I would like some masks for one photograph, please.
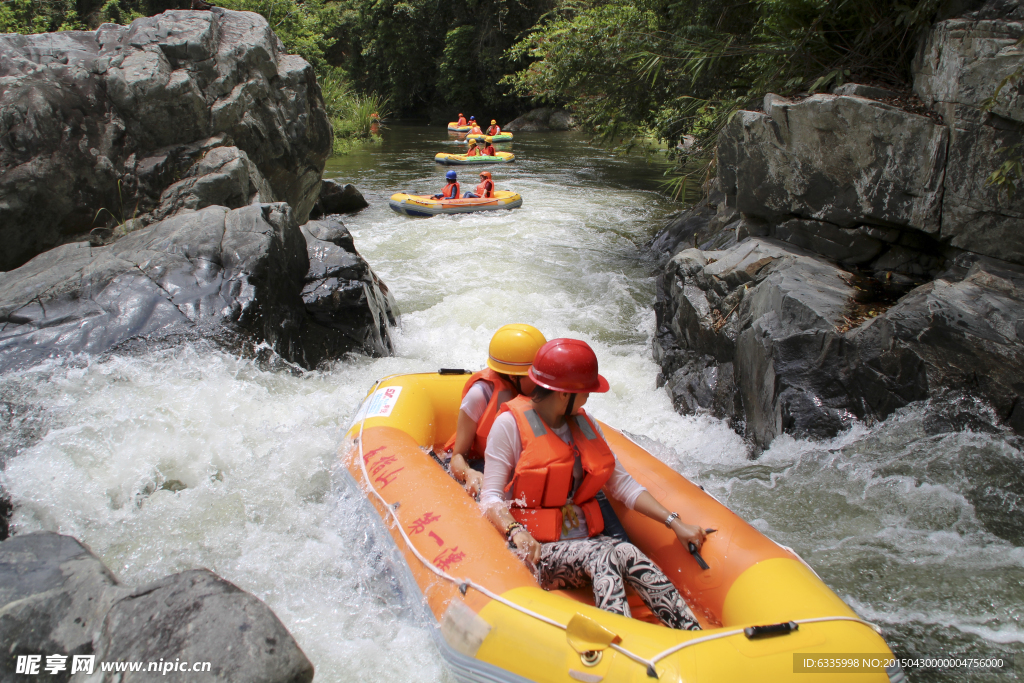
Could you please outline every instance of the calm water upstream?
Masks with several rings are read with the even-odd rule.
[[[492,167],[498,188],[520,191],[525,205],[513,212],[412,220],[389,211],[386,198],[395,191],[437,192],[446,169],[432,163],[435,151],[456,151],[442,127],[395,125],[383,145],[332,160],[325,175],[356,183],[372,206],[346,220],[358,248],[395,294],[402,312],[394,358],[351,357],[319,373],[270,372],[229,354],[187,347],[140,356],[55,363],[0,377],[0,447],[10,458],[0,477],[16,503],[15,531],[55,530],[82,538],[127,584],[140,584],[180,570],[206,566],[263,599],[279,615],[316,667],[318,681],[451,681],[411,595],[403,594],[373,546],[382,541],[363,505],[332,482],[337,446],[363,394],[376,378],[389,373],[482,366],[492,331],[508,322],[532,322],[548,336],[580,336],[594,345],[613,390],[593,396],[587,410],[641,438],[654,452],[779,542],[794,547],[861,616],[883,625],[887,639],[900,652],[926,655],[1020,653],[1024,647],[1024,517],[1019,484],[1024,466],[1020,442],[1003,434],[936,431],[918,406],[877,425],[859,426],[827,443],[781,438],[755,461],[728,426],[712,418],[677,416],[665,392],[654,387],[658,369],[651,357],[653,270],[640,249],[674,207],[655,192],[660,173],[640,159],[614,157],[573,134],[518,134],[513,165]],[[910,672],[912,680],[964,680],[969,675]],[[477,184],[472,169],[460,173],[464,189]]]

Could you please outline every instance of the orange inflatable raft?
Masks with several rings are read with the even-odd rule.
[[[656,562],[688,599],[704,629],[696,632],[672,630],[660,624],[635,595],[631,597],[632,619],[594,608],[591,591],[544,591],[472,500],[432,456],[454,431],[467,372],[443,371],[390,377],[378,382],[363,401],[340,452],[348,469],[386,525],[404,561],[399,572],[420,591],[436,625],[435,641],[459,681],[632,682],[824,681],[895,683],[906,679],[876,627],[860,619],[794,552],[773,542],[713,498],[613,428],[602,424],[607,440],[626,469],[660,501],[683,518],[714,528],[701,553],[709,569],[703,570],[666,527],[611,501],[631,540]],[[859,672],[833,666],[836,658],[872,655]]]

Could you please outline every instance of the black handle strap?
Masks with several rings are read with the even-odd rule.
[[[781,635],[785,635],[798,630],[799,626],[795,621],[781,623],[748,627],[744,629],[745,636],[749,639],[753,639]]]

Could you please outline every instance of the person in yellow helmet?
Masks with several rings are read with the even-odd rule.
[[[468,144],[468,149],[465,156],[480,156],[480,151],[476,140],[470,140]]]
[[[452,453],[448,466],[453,476],[465,486],[470,495],[476,496],[480,491],[483,481],[482,471],[470,467],[470,461],[482,465],[484,452],[491,426],[502,404],[518,396],[530,394],[536,385],[526,376],[536,353],[546,342],[544,335],[535,327],[525,324],[508,324],[496,331],[489,343],[487,368],[471,376],[464,387],[456,431],[445,445],[445,450]]]
[[[490,124],[491,124],[487,130],[486,134],[490,136],[497,135],[501,133],[501,129],[497,124],[496,120],[491,120]]]

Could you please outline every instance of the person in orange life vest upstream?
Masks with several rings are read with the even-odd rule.
[[[452,453],[448,467],[453,476],[464,484],[470,495],[477,496],[483,483],[482,468],[486,441],[493,422],[502,404],[518,395],[531,393],[535,385],[526,376],[537,350],[546,342],[544,335],[535,327],[524,324],[508,324],[496,331],[489,343],[487,368],[471,376],[464,388],[456,430],[443,449]],[[471,461],[478,468],[473,468],[467,461]]]
[[[457,121],[457,126],[462,127],[466,126],[467,125],[467,121],[463,113],[459,113]]]
[[[491,120],[491,124],[487,130],[487,135],[492,136],[497,135],[501,133],[501,129],[497,124],[496,120]]]
[[[494,184],[491,178],[491,173],[485,170],[479,174],[481,181],[475,188],[475,192],[468,191],[462,196],[465,198],[494,198]]]
[[[443,189],[440,194],[433,195],[433,199],[456,199],[460,198],[460,187],[457,181],[457,173],[453,169],[446,172],[446,185]]]
[[[486,146],[482,149],[482,155],[491,156],[496,156],[496,152],[492,142],[486,142]]]
[[[471,128],[468,134],[482,134],[482,131],[478,123],[476,122],[475,117],[470,116],[469,124]]]
[[[468,146],[468,150],[465,156],[480,156],[480,152],[478,148],[478,144],[476,140],[470,140]]]
[[[624,584],[632,586],[654,614],[670,628],[697,630],[701,628],[681,595],[660,569],[633,544],[602,535],[604,520],[595,496],[602,489],[622,504],[670,527],[683,547],[692,542],[699,550],[706,532],[666,509],[622,468],[596,423],[582,409],[591,392],[608,392],[608,381],[598,373],[597,357],[587,343],[573,339],[557,339],[547,342],[536,354],[527,376],[538,386],[530,396],[520,396],[504,404],[494,422],[486,443],[484,481],[480,501],[487,517],[523,555],[534,569],[541,587],[547,590],[592,585],[596,607],[630,617]]]

